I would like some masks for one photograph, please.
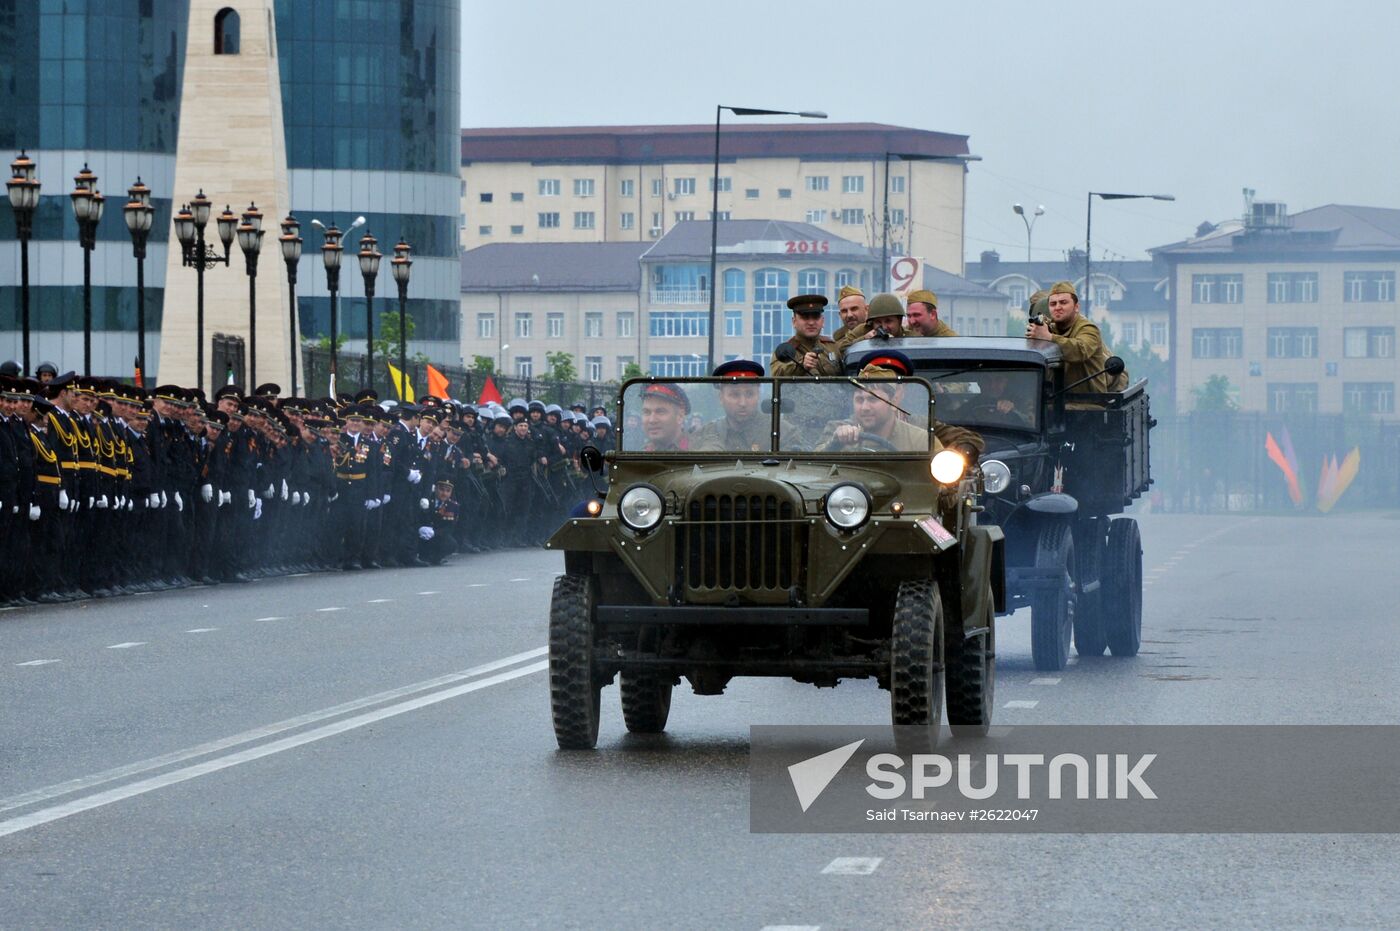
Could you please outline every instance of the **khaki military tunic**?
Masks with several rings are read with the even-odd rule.
[[[706,424],[693,436],[690,450],[698,452],[734,451],[765,452],[771,450],[770,430],[771,424],[770,417],[760,412],[744,425],[735,424],[726,417]]]
[[[902,420],[894,420],[889,436],[885,438],[898,452],[927,452],[931,448],[927,431],[909,422]],[[844,426],[860,426],[854,420],[840,420],[828,422],[814,449],[818,451],[842,451],[844,447],[835,442],[834,435],[837,428]],[[942,450],[943,446],[935,434],[933,445],[934,453]]]
[[[841,374],[842,370],[841,354],[837,343],[829,337],[823,336],[810,340],[795,335],[786,342],[794,348],[798,361],[791,362],[779,360],[776,354],[770,360],[768,368],[769,374],[774,377],[798,377],[810,375],[832,376]],[[819,355],[815,372],[809,372],[801,365],[800,358],[811,350]]]
[[[1076,314],[1067,326],[1056,323],[1050,324],[1051,340],[1059,347],[1065,362],[1065,384],[1069,385],[1093,373],[1102,371],[1110,353],[1103,341],[1098,327],[1080,314]],[[1102,393],[1121,390],[1127,385],[1127,375],[1125,371],[1115,378],[1107,374],[1100,374],[1072,389],[1070,393]]]

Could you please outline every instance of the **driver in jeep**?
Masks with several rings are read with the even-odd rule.
[[[855,448],[883,449],[898,452],[930,452],[926,429],[911,421],[917,419],[900,406],[904,388],[898,383],[887,385],[877,384],[854,384],[852,419],[829,423],[817,445],[818,450],[833,451]],[[935,425],[934,454],[945,448],[955,448],[973,463],[984,448],[982,437],[973,431],[940,422]],[[913,365],[906,355],[897,351],[888,351],[868,360],[857,377],[863,380],[893,379],[912,375]]]

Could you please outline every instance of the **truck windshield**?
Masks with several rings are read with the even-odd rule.
[[[1040,394],[1043,382],[1042,371],[1035,369],[982,369],[972,371],[956,370],[920,372],[933,386],[938,417],[946,422],[971,428],[996,428],[1035,431],[1040,430]]]
[[[632,452],[769,452],[772,447],[771,409],[773,383],[757,379],[718,379],[713,381],[657,380],[628,384],[623,396],[622,450]]]

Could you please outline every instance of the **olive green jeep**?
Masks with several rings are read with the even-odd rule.
[[[976,465],[935,442],[933,395],[923,378],[729,378],[631,379],[621,392],[615,450],[585,449],[583,464],[608,487],[562,525],[546,544],[565,555],[565,573],[555,581],[549,624],[550,689],[554,728],[561,749],[583,749],[597,745],[601,689],[618,677],[623,715],[629,732],[660,733],[666,725],[673,688],[685,677],[696,694],[720,695],[733,676],[781,676],[823,687],[846,679],[874,677],[891,695],[891,719],[901,745],[920,748],[936,743],[946,695],[947,719],[955,734],[985,734],[993,709],[995,616],[1005,605],[1003,538],[998,527],[978,524],[981,477]]]

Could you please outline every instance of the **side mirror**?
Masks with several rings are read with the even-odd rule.
[[[580,462],[585,469],[591,473],[602,474],[604,470],[604,464],[603,455],[597,447],[590,445],[582,447],[579,454]]]
[[[1105,363],[1104,372],[1110,375],[1116,376],[1124,371],[1126,366],[1122,358],[1117,356],[1110,356]]]

